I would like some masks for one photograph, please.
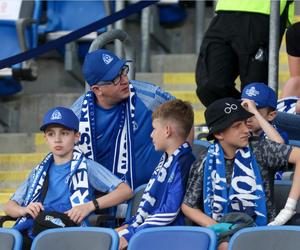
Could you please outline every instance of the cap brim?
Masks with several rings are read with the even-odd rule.
[[[225,129],[230,127],[234,122],[245,120],[253,116],[253,114],[245,110],[241,113],[243,114],[239,113],[241,114],[237,116],[232,116],[231,119],[223,120],[224,121],[218,124],[219,125],[214,126],[213,130],[210,130],[208,133],[207,137],[206,137],[208,141],[213,140],[214,138],[214,133],[219,132]]]
[[[79,129],[74,127],[74,129],[72,126],[72,128],[69,126],[63,123],[55,123],[51,122],[49,123],[43,124],[40,128],[40,130],[44,132],[47,128],[48,126],[53,125],[57,125],[62,126],[68,129],[72,130],[79,131]]]

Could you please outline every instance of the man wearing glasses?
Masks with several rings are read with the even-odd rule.
[[[158,163],[162,153],[156,152],[152,143],[150,136],[152,129],[152,112],[158,105],[175,98],[160,88],[152,84],[128,79],[128,75],[129,68],[126,64],[126,60],[122,60],[110,51],[102,49],[87,54],[83,66],[83,72],[86,82],[90,86],[90,90],[85,95],[80,97],[73,105],[72,109],[77,114],[80,119],[80,127],[81,137],[79,145],[86,156],[100,163],[124,181],[126,181],[133,189],[142,184],[147,183],[155,167]]]

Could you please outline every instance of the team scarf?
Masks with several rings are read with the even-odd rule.
[[[191,152],[191,148],[188,143],[184,143],[178,148],[174,152],[169,158],[166,153],[163,154],[148,183],[143,194],[137,213],[132,222],[132,227],[138,227],[141,223],[152,225],[157,225],[162,226],[167,225],[173,222],[176,218],[179,212],[180,208],[175,212],[171,213],[152,214],[157,209],[159,204],[164,205],[165,204],[160,204],[163,198],[169,190],[165,187],[173,181],[176,171],[179,171],[176,166],[180,157],[186,153]]]
[[[71,162],[70,173],[67,178],[69,188],[70,192],[70,202],[72,207],[86,203],[90,201],[91,199],[89,192],[88,175],[87,170],[86,159],[82,153],[74,148]],[[21,206],[24,207],[28,206],[31,202],[39,202],[41,199],[41,192],[45,179],[50,167],[54,160],[52,153],[49,153],[43,160],[40,164],[35,167],[33,176],[33,180],[27,191],[26,196]],[[14,227],[15,228],[21,231],[27,228],[32,222],[32,218],[26,216],[18,219]],[[82,226],[86,226],[86,222],[82,221]]]
[[[296,114],[296,105],[297,101],[299,98],[295,96],[293,97],[289,97],[283,98],[279,100],[278,99],[277,107],[277,111],[283,112],[287,113]]]
[[[135,114],[135,104],[136,92],[132,84],[129,84],[130,92],[130,96],[127,100],[120,103],[122,110],[120,113],[118,121],[119,121],[118,128],[116,131],[114,136],[115,140],[113,151],[114,151],[112,172],[121,179],[129,184],[133,189],[134,185],[134,173],[133,169],[135,165],[135,160],[133,152],[133,133],[136,123],[134,118]],[[95,155],[97,155],[96,142],[96,131],[95,104],[94,95],[92,91],[88,91],[84,98],[82,105],[79,129],[81,136],[79,143],[80,150],[84,153],[86,157],[96,161]]]
[[[209,148],[205,162],[204,169],[203,194],[204,198],[204,212],[218,222],[222,217],[222,216],[230,212],[244,212],[256,219],[255,222],[259,226],[267,224],[267,218],[266,201],[261,174],[254,156],[248,146],[244,148],[236,151],[232,176],[229,189],[226,180],[225,163],[224,154],[221,145],[218,143],[214,143]]]

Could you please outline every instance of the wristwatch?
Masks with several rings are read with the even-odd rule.
[[[100,207],[98,202],[97,199],[93,199],[92,201],[95,207],[95,210],[100,210]]]

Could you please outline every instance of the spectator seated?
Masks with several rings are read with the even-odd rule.
[[[0,35],[2,44],[2,48],[0,52],[0,60],[12,56],[30,49],[37,46],[37,23],[39,20],[41,12],[41,4],[40,0],[29,1],[23,0],[10,1],[0,0]],[[11,67],[0,70],[0,96],[6,96],[14,94],[18,92],[22,89],[20,82],[20,80],[35,80],[37,76],[36,67],[33,60],[29,60],[27,61],[13,65]]]

